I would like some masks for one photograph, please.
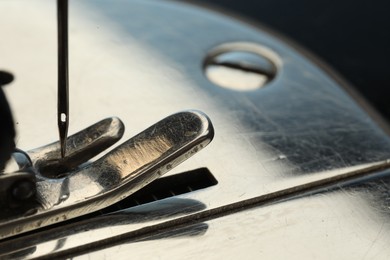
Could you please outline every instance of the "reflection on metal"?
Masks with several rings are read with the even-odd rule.
[[[31,203],[29,209],[3,211],[0,216],[0,237],[4,238],[83,215],[106,207],[124,198],[145,186],[197,152],[206,146],[213,138],[213,128],[208,118],[202,113],[196,111],[176,113],[157,123],[113,150],[97,161],[77,169],[71,169],[62,166],[73,167],[80,162],[80,158],[89,159],[88,155],[94,155],[110,144],[123,134],[123,126],[117,118],[105,120],[69,138],[70,143],[74,144],[70,150],[76,150],[79,144],[81,150],[72,154],[78,154],[76,159],[74,156],[63,162],[60,155],[60,146],[58,142],[31,152],[31,158],[37,172],[37,204]],[[61,168],[61,176],[54,176],[47,173]],[[51,166],[49,171],[44,162],[49,162]],[[44,168],[44,174],[39,173]]]
[[[59,141],[39,148],[28,151],[30,157],[33,165],[42,176],[53,178],[57,178],[64,177],[68,171],[73,170],[90,159],[102,152],[117,142],[123,136],[125,127],[119,118],[108,118],[98,122],[87,128],[75,134],[68,138],[67,153],[66,157],[62,159],[61,152],[61,146]]]
[[[279,59],[272,51],[260,45],[241,42],[243,43],[223,44],[210,51],[204,63],[205,74],[209,80],[218,86],[240,91],[255,90],[264,86],[269,82],[274,79],[277,73],[277,66],[280,64]]]
[[[60,178],[68,175],[83,163],[86,163],[88,160],[97,155],[118,141],[123,136],[124,130],[124,124],[117,118],[108,118],[97,123],[70,137],[70,153],[68,157],[64,158],[60,155],[60,142],[53,143],[33,150],[27,153],[17,148],[13,153],[11,160],[8,161],[7,166],[0,178],[1,182],[0,191],[0,198],[3,208],[9,208],[4,214],[6,216],[13,216],[28,212],[35,211],[39,204],[34,200],[37,187],[37,181],[44,181],[43,176],[50,178]],[[47,194],[52,191],[49,184]]]
[[[172,234],[157,241],[140,242],[135,239],[104,250],[97,250],[78,257],[78,259],[93,259],[107,255],[116,259],[123,259],[131,252],[138,256],[149,258],[160,256],[164,259],[179,259],[184,255],[188,259],[221,259],[229,259],[233,256],[241,257],[245,251],[245,258],[252,259],[312,259],[314,255],[316,259],[389,259],[390,255],[389,242],[390,244],[389,201],[390,191],[389,187],[390,181],[389,177],[377,179],[365,180],[365,182],[347,186],[336,187],[306,196],[302,196],[276,202],[267,205],[206,221],[200,223],[208,225],[208,230],[203,236],[191,238],[190,236],[171,239]],[[148,235],[141,239],[147,241]],[[179,228],[169,230],[175,232]],[[192,231],[197,234],[196,227]],[[154,234],[149,237],[154,238]]]
[[[287,201],[293,201],[303,197],[337,191],[342,190],[354,189],[356,184],[361,185],[362,181],[373,180],[377,182],[380,177],[389,173],[390,162],[364,169],[298,186],[288,189],[276,192],[201,212],[195,213],[205,207],[197,201],[173,199],[131,208],[106,215],[78,221],[54,229],[23,237],[7,242],[0,246],[0,255],[9,255],[16,251],[22,251],[31,246],[39,248],[42,253],[52,253],[51,257],[57,258],[72,257],[80,254],[84,254],[122,244],[125,240],[130,248],[130,244],[148,240],[153,240],[157,237],[164,239],[178,236],[182,237],[180,230],[184,227],[189,231],[187,236],[194,236],[199,234],[197,228],[190,229],[190,226],[204,225],[204,222],[249,209],[260,208]],[[64,243],[63,247],[57,252],[41,251],[49,248],[53,241],[59,241],[63,236],[72,241],[82,240],[94,242],[81,244],[74,248],[69,248],[69,243]],[[108,236],[104,233],[115,228],[120,229],[134,224],[146,222],[150,224],[143,228],[114,236]],[[152,220],[167,220],[159,224],[150,225]],[[100,238],[90,239],[88,232],[92,232]],[[181,218],[169,220],[172,216]],[[184,249],[178,251],[182,254]],[[384,193],[379,193],[382,197]]]
[[[86,230],[93,230],[96,232],[103,233],[107,230],[113,227],[122,228],[127,225],[147,222],[153,219],[168,219],[173,216],[179,217],[205,209],[206,205],[194,200],[188,199],[183,199],[173,198],[175,199],[161,201],[157,203],[152,203],[132,208],[113,214],[108,214],[104,216],[100,216],[93,218],[87,218],[76,221],[51,229],[38,232],[39,235],[31,234],[24,237],[20,237],[15,240],[11,240],[0,243],[0,256],[9,256],[17,252],[24,252],[27,248],[34,249],[37,244],[40,252],[42,252],[42,244],[51,249],[52,241],[58,241],[54,244],[58,244],[60,240],[76,234],[79,235],[78,239],[84,240],[87,236]],[[192,228],[187,231],[190,236],[204,234],[206,227],[200,232],[193,232]],[[60,249],[65,249],[67,246],[66,240]],[[50,250],[43,253],[50,253]],[[31,250],[26,251],[31,252]]]
[[[8,248],[19,250],[20,257],[41,257],[52,258],[53,254],[78,255],[82,258],[125,258],[129,257],[175,259],[207,257],[224,258],[241,257],[242,253],[254,259],[296,258],[340,259],[369,257],[388,259],[390,230],[388,226],[390,212],[388,202],[388,171],[379,172],[377,166],[386,166],[390,157],[390,138],[342,87],[340,82],[295,49],[265,31],[212,12],[180,3],[160,0],[115,0],[109,1],[91,0],[87,1],[72,1],[70,32],[72,59],[70,81],[76,85],[71,94],[72,128],[81,130],[87,122],[114,115],[129,123],[124,136],[126,140],[158,118],[186,108],[196,108],[208,113],[217,132],[212,146],[192,159],[172,170],[171,174],[207,167],[218,181],[218,185],[150,203],[141,221],[132,221],[119,217],[145,206],[138,206],[105,216],[102,225],[84,232],[73,231],[61,225],[42,234],[57,232],[46,241],[40,242],[40,231],[14,238],[8,238],[6,245],[22,245]],[[36,147],[57,138],[56,128],[51,126],[56,117],[43,112],[55,106],[55,94],[51,90],[56,78],[54,67],[56,59],[54,2],[41,0],[0,1],[0,25],[0,35],[7,35],[0,43],[1,66],[16,75],[17,80],[4,89],[13,109],[19,134],[17,147]],[[208,57],[214,57],[213,50],[221,50],[221,46],[228,46],[227,51],[244,51],[257,53],[269,59],[277,68],[276,76],[263,87],[248,92],[216,87],[204,74],[204,64]],[[195,237],[180,237],[165,239],[159,234],[192,227],[193,220],[201,216],[211,217],[197,220],[208,225],[207,231]],[[178,199],[188,199],[197,203],[180,204],[182,214],[175,214],[177,207],[167,208],[163,215],[154,214],[163,204],[174,203]],[[307,193],[297,190],[294,196],[282,197],[283,192],[309,186],[325,180],[335,181]],[[125,243],[130,234],[144,234],[143,243]],[[359,172],[348,180],[350,187],[338,187],[343,175]],[[237,210],[224,216],[211,213],[233,207]],[[354,185],[367,183],[373,175],[379,178],[373,185],[362,185],[356,190]],[[232,48],[243,44],[260,48],[255,50]],[[252,202],[254,208],[238,207],[240,202]],[[118,225],[106,219],[119,219],[125,221]],[[35,107],[33,115],[25,107]],[[148,235],[160,239],[146,241]],[[259,197],[264,206],[256,207]],[[19,15],[22,9],[25,19],[20,19]],[[103,241],[108,248],[98,247]],[[93,224],[98,219],[89,219]],[[3,254],[7,248],[0,248]]]

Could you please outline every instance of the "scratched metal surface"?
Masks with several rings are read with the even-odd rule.
[[[215,138],[208,148],[173,171],[174,173],[206,166],[218,180],[218,185],[201,191],[180,195],[181,203],[171,198],[170,214],[166,217],[148,217],[143,221],[108,227],[99,231],[94,230],[69,237],[61,248],[71,248],[79,244],[109,237],[182,216],[211,209],[366,167],[376,163],[385,163],[390,157],[390,139],[373,121],[340,87],[337,82],[292,48],[263,31],[208,11],[168,1],[95,1],[70,2],[70,133],[75,132],[103,118],[114,115],[122,119],[126,126],[125,140],[160,119],[179,110],[192,108],[204,111],[211,119],[215,128]],[[57,140],[56,117],[56,31],[54,2],[40,0],[24,1],[0,1],[0,35],[7,35],[0,43],[1,68],[15,73],[16,80],[5,89],[16,117],[18,131],[17,146],[26,150]],[[218,45],[232,42],[248,42],[257,44],[267,49],[277,56],[280,63],[277,77],[264,88],[249,92],[228,90],[214,85],[203,75],[202,64],[209,51]],[[33,254],[40,255],[59,247],[44,246]],[[253,211],[236,215],[237,221],[243,216],[252,219]],[[22,6],[24,19],[20,19]],[[254,226],[248,222],[248,229]]]
[[[87,214],[107,207],[122,200],[132,194],[141,189],[184,161],[190,158],[209,144],[213,137],[214,133],[212,125],[209,120],[204,114],[197,111],[187,111],[172,115],[160,121],[127,141],[98,160],[85,166],[63,173],[64,177],[54,177],[46,174],[52,174],[53,169],[60,172],[61,167],[52,162],[59,159],[60,147],[59,143],[52,144],[29,153],[36,175],[36,203],[32,202],[28,210],[15,210],[7,208],[0,215],[0,240],[25,232]],[[80,148],[86,147],[85,143],[90,142],[92,138],[87,137],[99,134],[84,131],[76,136],[69,136],[68,143],[78,143]],[[99,125],[105,127],[112,122],[112,127],[105,133],[111,132],[111,136],[123,134],[123,125],[117,120],[109,119]],[[46,157],[51,164],[39,166],[45,159],[38,161]],[[71,153],[67,159],[72,160]],[[87,154],[84,158],[90,158]]]
[[[125,259],[130,255],[135,259],[230,259],[234,258],[251,259],[389,259],[390,225],[389,221],[390,205],[389,199],[390,181],[388,176],[380,180],[371,180],[366,183],[331,190],[289,200],[215,219],[135,239],[131,241],[120,245],[81,256],[75,259]]]

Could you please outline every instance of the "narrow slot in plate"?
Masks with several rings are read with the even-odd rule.
[[[135,206],[148,203],[170,197],[195,191],[216,185],[218,182],[211,172],[206,168],[200,168],[157,179],[153,182],[126,198],[106,208],[99,211],[101,214],[105,214]]]

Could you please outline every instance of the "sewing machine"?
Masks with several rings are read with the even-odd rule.
[[[25,1],[0,1],[0,25],[0,35],[6,35],[0,42],[0,69],[13,74],[15,79],[2,88],[11,108],[16,134],[16,149],[4,170],[0,219],[0,256],[6,258],[138,258],[189,259],[208,258],[267,258],[274,259],[297,258],[388,258],[389,176],[390,143],[387,126],[343,81],[311,56],[265,29],[252,26],[206,9],[173,1],[115,0],[71,1],[69,7],[69,81],[70,122],[65,155],[62,158],[57,127],[57,42],[56,5],[54,1],[33,0]]]

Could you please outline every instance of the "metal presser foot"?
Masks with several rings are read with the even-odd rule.
[[[68,138],[67,154],[66,158],[61,158],[60,146],[58,142],[26,152],[18,150],[13,153],[13,162],[9,164],[5,171],[14,168],[13,172],[0,175],[0,205],[2,209],[0,213],[0,238],[4,238],[76,217],[104,208],[123,199],[143,187],[193,155],[208,144],[212,140],[214,133],[212,125],[207,116],[197,111],[186,111],[169,116],[135,136],[94,162],[87,163],[88,160],[112,145],[122,137],[124,130],[124,124],[117,118],[109,118],[101,121],[87,128]]]

